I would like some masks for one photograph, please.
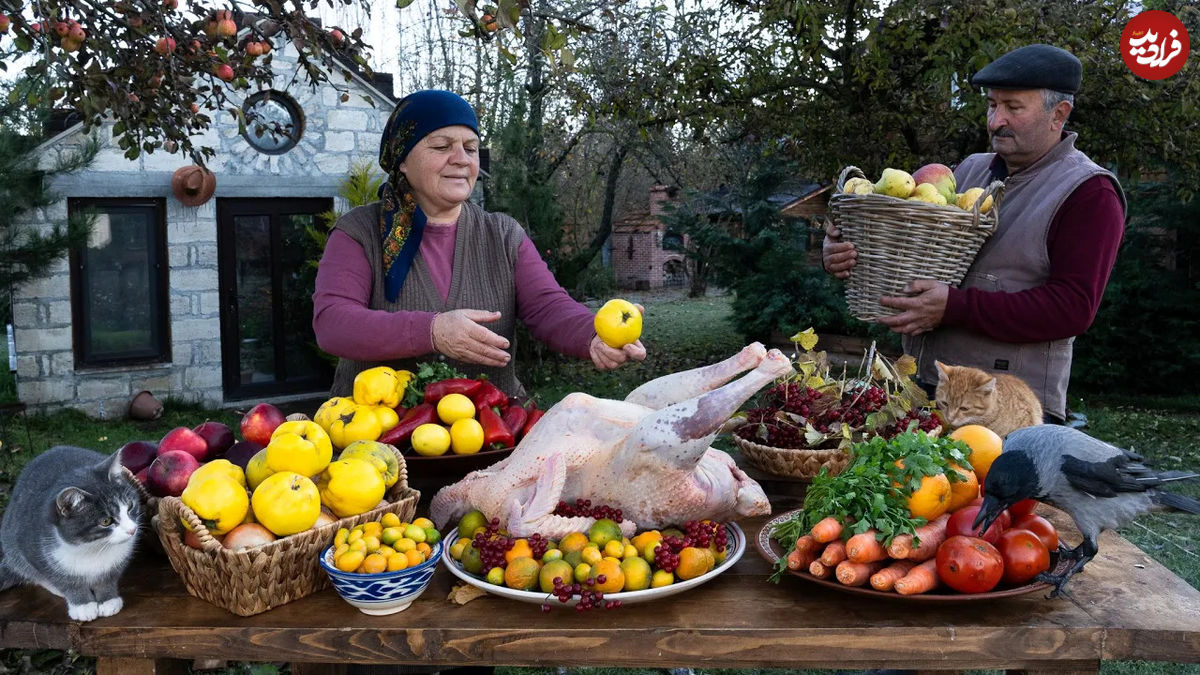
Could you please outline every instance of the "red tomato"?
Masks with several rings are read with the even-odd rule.
[[[948,586],[962,593],[983,593],[991,590],[1000,582],[1004,571],[1004,561],[998,550],[988,542],[976,537],[960,536],[951,536],[939,547],[936,557],[936,568],[939,579]]]
[[[1014,503],[1007,511],[1015,522],[1021,517],[1032,513],[1038,502],[1032,499],[1026,499]]]
[[[1059,538],[1055,527],[1046,518],[1033,514],[1027,514],[1014,522],[1012,529],[1017,530],[1026,530],[1036,534],[1049,551],[1056,551],[1059,546]]]
[[[1007,510],[1002,511],[995,521],[1001,525],[1001,530],[1008,529],[1011,525],[1016,516],[1006,509]],[[970,507],[978,507],[982,505],[984,498],[980,496],[967,503],[963,508]]]
[[[980,537],[993,545],[998,541],[1003,528],[1002,518],[997,518],[984,534],[972,527],[980,508],[979,506],[966,506],[952,513],[946,527],[947,537],[957,536]]]
[[[1013,585],[1025,584],[1038,574],[1049,569],[1049,551],[1038,535],[1030,531],[1014,528],[1002,534],[997,547],[1003,559],[1004,566],[1002,579],[1005,583]]]

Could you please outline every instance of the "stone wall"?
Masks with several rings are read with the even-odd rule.
[[[282,155],[263,155],[245,142],[230,114],[211,112],[215,126],[194,140],[218,150],[209,163],[217,178],[215,197],[199,207],[185,207],[171,195],[171,177],[175,170],[190,163],[186,156],[159,152],[128,161],[112,139],[111,124],[95,131],[103,147],[95,162],[84,172],[59,178],[53,186],[62,199],[50,207],[30,214],[28,225],[44,231],[66,218],[68,197],[151,197],[166,203],[171,360],[148,365],[76,369],[73,348],[69,265],[66,257],[56,263],[50,276],[14,289],[13,318],[17,360],[18,398],[37,412],[71,407],[102,418],[125,415],[131,397],[145,388],[161,400],[169,397],[216,406],[226,403],[222,389],[216,207],[221,198],[331,197],[340,210],[347,206],[336,196],[339,183],[356,160],[375,161],[382,129],[394,103],[357,79],[346,82],[339,72],[330,79],[351,96],[342,103],[341,92],[328,84],[314,91],[301,81],[287,87],[295,69],[295,51],[284,43],[275,44],[276,88],[290,94],[305,113],[305,132],[298,145]],[[75,152],[84,139],[78,126],[49,141],[39,149],[41,164],[51,166],[62,153]],[[243,94],[233,93],[230,100],[240,105]],[[375,107],[361,98],[370,95]]]

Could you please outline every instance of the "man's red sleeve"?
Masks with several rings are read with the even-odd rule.
[[[1124,229],[1124,213],[1121,201],[1111,181],[1105,176],[1097,175],[1084,182],[1067,198],[1051,223],[1046,243],[1050,264],[1050,276],[1044,285],[1018,292],[1001,292],[950,288],[943,324],[961,326],[1000,341],[1019,343],[1050,341],[1079,335],[1086,331],[1094,319],[1119,249]]]

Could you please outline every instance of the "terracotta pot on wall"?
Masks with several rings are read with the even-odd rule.
[[[130,418],[136,420],[155,420],[162,416],[163,410],[163,405],[148,391],[143,390],[134,396],[131,400],[128,413]]]

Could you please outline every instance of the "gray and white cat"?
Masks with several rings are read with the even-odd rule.
[[[133,554],[142,510],[138,492],[125,475],[118,452],[110,456],[78,447],[56,446],[28,462],[15,484],[0,526],[0,591],[22,583],[33,583],[65,599],[71,620],[88,621],[115,614],[124,606],[116,585]]]

